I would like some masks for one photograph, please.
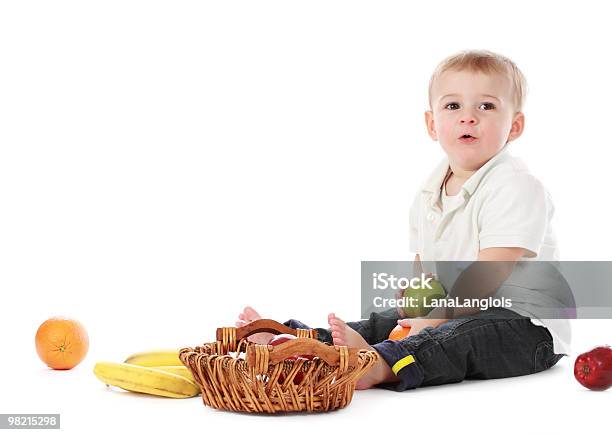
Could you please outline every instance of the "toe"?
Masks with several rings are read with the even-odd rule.
[[[343,320],[333,313],[331,315],[331,321],[333,321],[340,324],[346,323]]]
[[[340,331],[336,330],[332,330],[332,335],[333,343],[337,345],[345,345],[346,343],[346,338],[344,334]]]
[[[342,346],[346,345],[344,338],[338,335],[338,336],[333,337],[333,344],[337,345]]]
[[[253,320],[260,319],[261,317],[258,312],[251,307],[250,306],[246,306],[244,310],[244,313],[247,318]]]
[[[343,321],[337,318],[330,320],[330,324],[332,327],[341,328],[345,326],[345,325]]]

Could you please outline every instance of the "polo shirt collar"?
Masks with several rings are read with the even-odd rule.
[[[508,151],[509,143],[508,143],[492,158],[480,168],[463,184],[462,189],[472,196],[485,174],[492,168],[501,162],[511,157]],[[442,183],[446,177],[450,169],[448,157],[444,157],[444,158],[432,173],[424,184],[422,188],[423,191],[439,195]]]

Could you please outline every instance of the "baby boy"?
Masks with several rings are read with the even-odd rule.
[[[483,295],[492,294],[511,273],[519,260],[558,260],[557,242],[550,224],[554,208],[547,192],[521,161],[508,153],[508,144],[521,136],[526,118],[522,112],[527,83],[522,73],[510,59],[490,51],[472,50],[449,56],[438,65],[431,78],[429,88],[429,109],[425,113],[426,130],[432,139],[439,142],[446,156],[419,190],[410,211],[410,247],[415,254],[415,265],[427,261],[472,261],[473,265],[465,269],[457,281],[475,287],[469,289]],[[328,315],[329,329],[317,328],[320,340],[338,345],[371,349],[379,353],[378,363],[356,384],[359,390],[377,385],[398,391],[429,385],[457,382],[467,378],[488,379],[523,375],[542,371],[554,365],[562,356],[564,348],[552,326],[541,320],[530,318],[518,309],[496,308],[456,311],[450,317],[444,309],[436,308],[423,318],[402,319],[398,312],[373,314],[370,319],[347,323],[333,313]],[[235,324],[241,326],[261,317],[252,307],[245,307]],[[387,340],[388,334],[398,324],[411,327],[408,337],[401,340]],[[255,342],[268,343],[273,334],[260,333],[250,337]],[[309,328],[301,322],[292,319],[284,323],[293,328]],[[485,263],[487,280],[482,278]]]

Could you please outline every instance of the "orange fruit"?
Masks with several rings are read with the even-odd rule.
[[[402,327],[402,326],[398,324],[391,332],[389,335],[388,339],[393,340],[400,340],[406,337],[408,334],[411,328],[409,327]]]
[[[87,333],[82,324],[76,320],[63,317],[54,317],[47,320],[40,325],[35,336],[35,342],[38,355],[43,362],[53,369],[62,370],[71,369],[81,362],[85,357],[87,353],[89,345],[89,341]]]

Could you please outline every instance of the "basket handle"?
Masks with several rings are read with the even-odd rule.
[[[289,327],[271,319],[258,319],[236,329],[236,340],[239,341],[253,334],[261,332],[267,332],[277,334],[290,334],[296,336],[298,335],[297,330]],[[223,328],[217,328],[216,333],[216,337],[218,341],[223,341],[224,334],[223,333]],[[317,330],[310,330],[309,332],[313,339],[317,337]]]
[[[266,345],[269,355],[269,363],[276,364],[289,357],[299,355],[310,355],[319,357],[328,364],[334,366],[340,364],[342,348],[348,349],[345,355],[348,355],[348,366],[357,367],[358,359],[358,352],[361,350],[357,348],[347,348],[344,346],[331,346],[310,338],[298,338],[288,341],[276,346]],[[257,363],[257,356],[256,347],[261,345],[248,347],[246,358],[248,363],[251,367],[255,367]]]

